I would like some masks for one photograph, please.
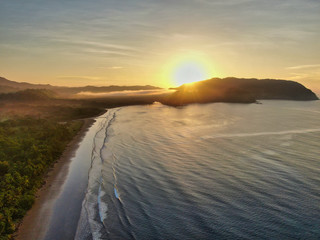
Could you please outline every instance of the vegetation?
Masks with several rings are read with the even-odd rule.
[[[0,99],[2,100],[21,101],[32,101],[45,100],[49,100],[55,97],[56,97],[56,95],[53,91],[45,89],[27,89],[16,92],[3,94],[0,94]]]
[[[213,78],[208,80],[196,82],[192,84],[186,84],[174,89],[177,91],[163,99],[162,103],[173,106],[179,106],[194,103],[228,102],[235,103],[253,103],[259,100],[265,99],[292,100],[305,101],[314,100],[318,100],[318,98],[311,90],[296,82],[292,81],[282,80],[264,79],[260,80],[256,79],[234,78],[231,77],[222,79],[218,78]]]
[[[11,239],[17,223],[24,216],[26,212],[32,205],[34,201],[36,191],[43,183],[44,175],[48,170],[61,155],[66,146],[80,129],[82,125],[82,121],[70,121],[66,123],[43,119],[27,118],[20,118],[15,120],[7,120],[0,123],[0,239]]]

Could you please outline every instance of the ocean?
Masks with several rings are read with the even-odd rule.
[[[91,144],[86,150],[90,151],[91,161],[87,188],[75,239],[265,239],[320,239],[320,101],[301,102],[291,101],[261,101],[262,104],[229,104],[225,103],[197,104],[177,108],[165,106],[158,103],[146,106],[133,106],[111,109],[105,114],[99,117],[94,127],[95,134],[90,140]]]

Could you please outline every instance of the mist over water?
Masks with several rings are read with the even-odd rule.
[[[262,104],[231,104],[219,103],[200,105],[192,105],[181,108],[174,108],[155,103],[150,106],[134,106],[108,110],[106,114],[97,119],[96,129],[97,133],[93,140],[92,161],[87,192],[83,205],[77,232],[76,239],[315,239],[320,238],[320,140],[320,105],[319,101],[307,102],[281,101],[263,101]]]

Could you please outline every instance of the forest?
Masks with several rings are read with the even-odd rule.
[[[83,121],[78,120],[66,122],[60,122],[47,119],[38,119],[30,117],[21,117],[0,122],[0,239],[12,239],[12,235],[16,229],[17,225],[34,202],[37,189],[44,183],[44,176],[62,154],[66,146],[82,127]]]

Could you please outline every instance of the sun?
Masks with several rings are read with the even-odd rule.
[[[183,62],[177,66],[176,65],[176,69],[173,70],[173,80],[175,84],[176,85],[180,86],[181,85],[190,83],[207,79],[209,77],[207,72],[204,66],[197,62],[193,61],[186,61],[188,62]]]
[[[204,54],[194,53],[179,55],[170,59],[172,60],[166,63],[164,67],[163,74],[163,82],[166,82],[168,86],[172,86],[177,87],[186,84],[199,81],[205,80],[213,77],[214,73],[212,63]]]

